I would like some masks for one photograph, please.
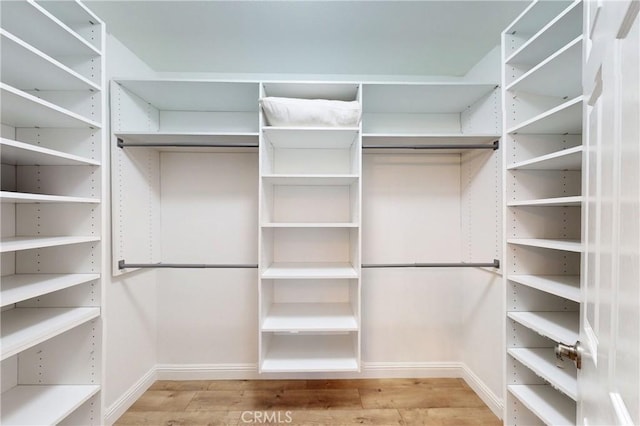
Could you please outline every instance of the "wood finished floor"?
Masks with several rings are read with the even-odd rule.
[[[462,379],[366,379],[362,380],[258,380],[192,381],[158,381],[145,392],[116,423],[116,425],[222,425],[279,424],[288,425],[377,425],[381,426],[404,425],[453,426],[478,425],[502,425],[500,421]]]

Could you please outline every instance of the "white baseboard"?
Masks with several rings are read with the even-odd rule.
[[[106,409],[105,416],[105,425],[111,425],[121,417],[132,404],[157,380],[156,367],[154,366],[146,373],[117,400],[110,406]]]
[[[463,365],[458,362],[362,362],[362,372],[357,376],[360,378],[461,378]]]
[[[462,377],[465,381],[491,410],[498,418],[503,419],[503,400],[493,393],[489,387],[465,364],[461,363],[463,368]]]
[[[156,364],[157,380],[234,380],[259,379],[256,363],[246,363],[244,364]]]
[[[242,364],[157,364],[156,371],[158,380],[228,380],[267,379],[342,379],[365,378],[433,378],[437,377],[462,378],[464,368],[463,364],[456,362],[363,362],[361,372],[327,373],[296,373],[258,374],[257,365],[252,363]]]

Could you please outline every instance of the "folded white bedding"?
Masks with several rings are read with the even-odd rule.
[[[319,99],[306,99],[275,97],[263,97],[260,103],[268,123],[271,126],[331,127],[341,127],[358,126],[361,116],[361,108],[358,101],[342,101]]]

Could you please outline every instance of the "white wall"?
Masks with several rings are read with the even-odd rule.
[[[111,253],[108,248],[102,263],[106,265],[105,288],[105,296],[103,316],[106,320],[104,346],[105,368],[103,398],[107,423],[117,419],[122,410],[128,408],[121,405],[125,399],[157,363],[157,275],[155,271],[140,271],[116,278],[111,276]],[[107,39],[106,59],[108,80],[116,76],[141,78],[154,76],[154,72],[116,39],[109,35]],[[111,230],[105,233],[106,247],[111,247]],[[111,208],[109,203],[107,223],[111,223]],[[109,187],[107,193],[110,193],[110,177],[106,181]],[[105,158],[105,165],[110,164],[110,158]]]
[[[460,155],[405,154],[365,154],[363,160],[362,258],[364,264],[377,263],[456,262],[460,261]],[[458,351],[460,334],[459,301],[460,271],[456,269],[364,269],[362,281],[363,350],[363,363],[388,363],[390,367],[399,367],[395,363],[405,363],[406,369],[423,363],[459,361]]]
[[[461,257],[460,194],[460,155],[373,154],[363,157],[363,263],[459,261]],[[161,157],[162,257],[165,262],[223,263],[257,263],[257,154],[232,154],[162,153]],[[255,371],[257,360],[257,276],[255,270],[163,270],[159,272],[158,309],[158,360],[164,377],[212,377],[224,370]],[[425,369],[460,360],[461,335],[460,304],[462,273],[455,269],[412,269],[394,270],[379,269],[363,271],[363,365],[378,368],[403,369],[404,374],[428,374]]]
[[[161,236],[163,261],[169,263],[231,263],[258,264],[258,153],[245,151],[245,153],[161,153]],[[158,310],[158,362],[165,365],[204,364],[210,369],[223,368],[238,364],[256,365],[258,336],[257,332],[258,322],[257,269],[177,269],[159,271]]]

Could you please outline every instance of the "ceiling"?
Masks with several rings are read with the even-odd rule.
[[[107,23],[107,30],[156,71],[171,72],[384,75],[463,75],[500,41],[500,32],[528,5],[527,1],[275,1],[106,1],[90,0],[85,3]]]

